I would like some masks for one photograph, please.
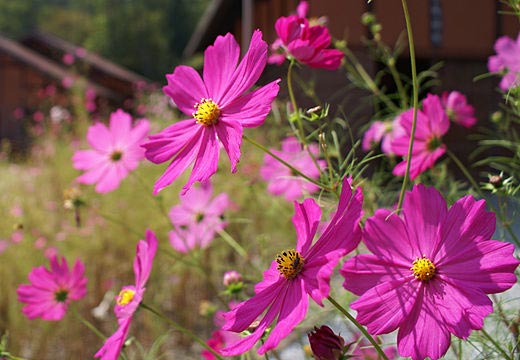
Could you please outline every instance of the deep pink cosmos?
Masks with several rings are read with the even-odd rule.
[[[149,277],[152,267],[157,248],[157,240],[153,231],[146,230],[146,240],[140,240],[137,245],[136,254],[133,265],[135,277],[135,285],[124,286],[116,298],[116,303],[114,310],[119,326],[115,333],[107,339],[102,347],[93,357],[105,360],[117,360],[127,336],[133,315],[141,302],[145,289],[145,285]]]
[[[61,263],[56,255],[50,258],[50,268],[49,270],[42,266],[34,268],[29,275],[30,285],[20,285],[17,290],[18,300],[26,305],[21,310],[29,319],[40,318],[53,321],[61,320],[64,316],[71,301],[81,299],[86,295],[87,289],[86,287],[87,279],[84,275],[84,264],[77,259],[73,267],[70,271],[66,259],[62,258]]]
[[[224,229],[227,223],[223,218],[224,212],[231,206],[227,193],[221,193],[214,197],[211,183],[207,180],[198,187],[191,187],[185,195],[180,195],[180,204],[174,206],[170,209],[169,216],[173,226],[173,230],[169,232],[169,236],[170,242],[173,248],[182,253],[186,253],[195,248],[206,248],[214,238],[216,234]]]
[[[499,73],[503,76],[499,86],[503,91],[520,85],[520,32],[516,40],[516,41],[506,36],[502,36],[496,40],[494,47],[496,54],[488,58],[488,71]]]
[[[380,209],[366,221],[363,241],[371,254],[358,255],[348,260],[340,271],[345,278],[344,287],[361,297],[350,305],[357,313],[357,320],[368,328],[369,332],[374,335],[388,333],[398,329],[397,341],[399,354],[404,357],[437,359],[443,356],[449,347],[451,334],[463,339],[467,338],[472,330],[482,328],[484,318],[492,312],[493,306],[487,294],[498,293],[508,289],[517,281],[514,271],[519,262],[513,255],[514,245],[490,239],[495,229],[495,214],[486,211],[485,200],[476,201],[470,194],[458,200],[449,209],[440,193],[434,188],[427,188],[422,185],[417,185],[406,195],[401,216],[390,210]]]
[[[437,159],[445,153],[445,146],[442,142],[442,136],[448,131],[450,124],[449,120],[443,108],[439,96],[428,94],[426,99],[423,102],[423,110],[417,110],[417,121],[410,170],[410,179],[415,179],[419,174],[432,167]],[[413,108],[401,114],[400,124],[404,130],[404,135],[396,138],[392,141],[391,146],[392,150],[396,155],[403,156],[404,160],[395,166],[393,170],[393,174],[402,176],[405,174],[407,161],[406,160],[411,134],[413,119]]]
[[[172,75],[167,75],[168,85],[162,89],[175,103],[180,110],[192,118],[171,125],[158,134],[150,136],[150,140],[143,145],[146,150],[145,157],[152,162],[159,163],[172,160],[166,170],[154,185],[154,195],[170,184],[188,167],[193,164],[192,172],[187,183],[183,188],[183,192],[187,191],[195,181],[203,182],[207,180],[217,171],[220,147],[221,143],[231,162],[231,171],[235,172],[239,160],[243,128],[256,127],[262,124],[271,108],[271,103],[279,92],[278,79],[251,92],[247,92],[259,78],[266,64],[267,58],[267,44],[262,39],[262,32],[256,29],[251,39],[250,46],[242,61],[238,63],[240,52],[239,45],[231,34],[217,37],[214,44],[206,49],[204,56],[203,80],[193,68],[186,66],[177,66]]]
[[[475,110],[471,105],[467,103],[466,97],[461,93],[457,91],[452,91],[448,93],[445,91],[442,95],[442,104],[444,108],[449,119],[467,128],[471,127],[475,124],[477,120],[474,114]]]
[[[295,214],[292,219],[296,229],[297,237],[296,249],[282,251],[263,274],[263,280],[255,286],[256,295],[224,314],[226,321],[222,329],[237,332],[241,332],[248,328],[257,318],[261,317],[253,333],[225,347],[219,352],[226,357],[241,354],[251,349],[262,336],[267,327],[276,321],[263,345],[258,349],[260,355],[276,347],[283,338],[290,334],[294,327],[304,319],[308,308],[308,295],[317,303],[323,307],[322,300],[328,296],[330,289],[330,278],[335,267],[341,258],[356,247],[360,240],[360,229],[359,224],[362,214],[362,195],[360,187],[352,192],[350,180],[344,179],[337,211],[330,223],[316,242],[312,244],[317,229],[320,222],[321,211],[314,199],[306,199],[302,204],[295,202]]]
[[[281,65],[287,57],[293,57],[298,61],[311,67],[332,70],[338,69],[344,56],[342,52],[336,49],[328,49],[331,43],[331,37],[327,28],[320,24],[311,24],[306,17],[308,6],[307,1],[301,1],[297,10],[297,15],[291,15],[287,17],[281,17],[275,22],[275,27],[278,37],[271,46],[273,53],[269,58],[269,63]]]
[[[102,123],[94,124],[88,129],[87,140],[92,149],[88,150],[80,150],[75,153],[72,160],[74,168],[86,171],[75,180],[84,184],[96,184],[95,190],[100,193],[106,193],[115,190],[123,179],[132,171],[136,169],[140,162],[144,157],[144,152],[140,145],[148,134],[149,128],[149,122],[145,119],[139,120],[132,129],[132,119],[129,114],[120,109],[110,115],[110,123],[108,128]]]
[[[282,195],[289,201],[293,201],[298,199],[304,194],[311,194],[319,190],[319,187],[296,174],[292,174],[290,169],[286,166],[282,164],[267,153],[264,158],[264,162],[260,172],[263,179],[268,182],[267,191],[274,195]],[[319,147],[315,144],[310,144],[308,150],[304,150],[298,140],[294,137],[288,137],[282,141],[282,150],[270,149],[273,153],[310,178],[317,180],[320,176],[320,169],[324,169],[326,165],[325,160],[317,160],[315,162],[309,153],[309,151],[316,160],[319,154]]]

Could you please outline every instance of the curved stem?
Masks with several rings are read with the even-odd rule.
[[[483,329],[481,329],[482,334],[494,345],[496,350],[500,352],[504,357],[504,359],[514,360],[513,359],[504,349],[503,350],[496,340],[492,337]]]
[[[264,152],[268,154],[275,159],[287,167],[293,172],[299,176],[325,190],[334,193],[334,190],[330,187],[323,184],[318,181],[311,178],[304,174],[300,171],[287,162],[276,155],[267,148],[261,144],[252,139],[246,135],[243,135],[243,139],[247,141]]]
[[[160,313],[156,310],[141,302],[139,306],[144,309],[149,311],[172,326],[175,329],[185,335],[191,338],[215,356],[218,360],[224,360],[221,355],[212,348],[203,340],[189,330],[185,328],[176,322],[166,317]]]
[[[327,299],[360,330],[363,334],[371,343],[374,347],[377,352],[382,359],[388,360],[386,355],[383,351],[380,346],[377,342],[357,320],[344,308],[330,296],[328,296]]]
[[[296,115],[295,119],[298,127],[300,140],[305,147],[307,145],[305,137],[305,134],[299,110],[294,93],[292,83],[292,74],[293,68],[296,63],[294,59],[291,59],[288,69],[287,80],[288,91],[293,110]]]
[[[74,308],[73,308],[72,312],[81,323],[82,323],[97,336],[102,340],[106,340],[107,338],[104,334],[95,327],[92,323],[87,320]]]
[[[219,230],[218,233],[222,239],[242,257],[247,260],[248,255],[246,250],[227,232],[224,230]]]
[[[413,119],[408,150],[406,168],[397,207],[397,211],[399,212],[402,206],[406,189],[409,181],[413,146],[416,128],[418,105],[418,83],[416,66],[413,34],[412,32],[411,23],[406,0],[402,0],[402,5],[406,23],[407,35],[408,35],[410,56],[413,91]]]

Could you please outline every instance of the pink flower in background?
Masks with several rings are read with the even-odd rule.
[[[114,310],[119,326],[115,333],[107,339],[102,347],[93,357],[105,360],[117,360],[128,333],[132,317],[142,300],[145,289],[145,285],[149,278],[157,248],[158,243],[155,234],[150,230],[146,230],[146,240],[139,240],[136,250],[136,254],[133,265],[135,277],[135,285],[124,286],[116,298],[116,303]]]
[[[448,131],[450,124],[449,120],[441,104],[439,97],[435,95],[428,94],[426,99],[423,102],[423,110],[418,110],[417,115],[417,122],[410,169],[410,176],[411,180],[415,179],[418,175],[428,169],[433,167],[436,160],[445,153],[445,146],[442,142],[442,136]],[[404,130],[405,134],[393,140],[391,144],[392,151],[397,155],[404,157],[404,160],[395,166],[393,170],[394,175],[403,176],[406,170],[406,160],[411,134],[413,119],[413,108],[401,114],[400,124]]]
[[[362,142],[362,148],[364,151],[368,151],[375,147],[381,141],[381,148],[382,152],[389,156],[395,155],[392,149],[391,144],[394,139],[405,135],[405,132],[400,123],[401,113],[392,120],[382,121],[375,121],[364,134]]]
[[[443,92],[441,100],[443,106],[449,119],[467,128],[471,127],[475,124],[477,120],[474,114],[475,111],[473,107],[467,103],[466,97],[458,91],[453,91],[449,93]]]
[[[206,341],[207,345],[217,352],[224,347],[226,343],[225,340],[222,330],[217,330],[212,332],[211,338]],[[206,360],[212,360],[216,359],[215,355],[213,355],[209,350],[205,349],[201,352],[201,356]]]
[[[254,332],[220,350],[221,355],[230,356],[241,354],[251,349],[262,336],[267,327],[276,321],[263,345],[259,348],[258,353],[262,354],[276,347],[305,317],[308,307],[308,295],[317,303],[322,306],[322,300],[328,296],[330,289],[330,278],[335,267],[341,258],[357,246],[361,235],[359,224],[362,214],[362,195],[360,187],[353,193],[350,180],[344,179],[337,211],[330,223],[318,240],[312,245],[313,239],[320,221],[321,211],[314,199],[307,199],[302,203],[295,203],[295,214],[293,220],[297,234],[296,248],[282,251],[272,263],[269,269],[264,272],[264,279],[255,286],[256,295],[224,314],[225,322],[223,330],[241,332],[248,328],[258,317],[262,316]]]
[[[204,59],[203,80],[193,68],[185,66],[177,66],[173,74],[167,75],[168,85],[162,89],[175,103],[179,109],[193,118],[178,122],[168,127],[158,134],[150,136],[150,140],[142,145],[146,150],[146,158],[155,163],[161,163],[172,160],[166,170],[154,185],[154,195],[170,184],[188,167],[193,164],[192,172],[187,183],[182,189],[185,193],[195,181],[202,182],[208,180],[217,170],[221,142],[231,162],[231,171],[235,172],[239,158],[243,127],[256,127],[262,124],[271,108],[271,104],[279,90],[278,79],[251,92],[246,93],[258,79],[266,65],[267,45],[262,39],[262,33],[256,29],[251,39],[250,46],[242,61],[238,63],[240,52],[239,45],[231,34],[217,37],[214,44],[206,49]]]
[[[0,239],[0,254],[1,254],[6,251],[9,246],[10,246],[10,242],[6,240],[2,239]]]
[[[65,53],[62,58],[63,65],[64,64],[68,66],[73,65],[75,61],[75,58],[73,54],[69,53]]]
[[[361,335],[359,333],[354,335],[352,341],[356,342],[356,346],[350,354],[351,357],[348,359],[357,360],[377,360],[382,359],[371,343],[364,338],[360,339]],[[382,348],[383,352],[389,360],[398,359],[399,357],[397,349],[395,346],[387,346]]]
[[[115,190],[123,179],[132,171],[136,169],[140,162],[144,157],[144,152],[140,145],[147,135],[149,130],[149,122],[145,119],[140,119],[132,129],[132,117],[121,110],[112,113],[110,117],[110,124],[108,128],[102,123],[93,124],[88,130],[87,140],[92,149],[76,151],[72,160],[75,168],[86,172],[75,180],[84,184],[96,184],[95,190],[100,193],[106,193]]]
[[[340,271],[345,278],[344,287],[360,297],[350,305],[357,313],[357,320],[368,328],[369,332],[374,335],[387,333],[399,329],[397,337],[399,354],[404,357],[437,359],[444,355],[449,346],[451,334],[463,339],[467,338],[472,330],[482,328],[484,318],[492,312],[492,303],[486,294],[499,293],[508,289],[517,281],[514,271],[519,262],[513,257],[514,245],[490,239],[495,229],[495,214],[486,211],[485,200],[477,201],[469,195],[458,200],[448,209],[442,195],[434,188],[427,188],[422,185],[417,185],[406,195],[401,216],[390,210],[380,209],[366,221],[363,241],[371,254],[358,255],[348,260]]]
[[[501,37],[496,40],[494,47],[496,54],[488,58],[488,62],[487,66],[489,71],[499,73],[503,76],[499,86],[503,91],[518,86],[520,83],[520,32],[516,41],[506,36]]]
[[[275,22],[275,27],[278,37],[271,46],[274,53],[269,57],[269,63],[281,65],[284,61],[286,57],[293,57],[298,61],[311,67],[332,70],[338,69],[344,56],[342,52],[336,49],[328,49],[331,43],[331,37],[328,30],[325,26],[318,24],[311,25],[306,17],[308,9],[308,2],[302,1],[298,6],[297,11],[297,15],[291,15],[287,17],[281,17]]]
[[[227,193],[221,193],[214,197],[211,183],[208,181],[201,183],[200,187],[192,187],[184,194],[180,194],[180,204],[172,207],[169,212],[169,216],[174,228],[169,234],[170,242],[173,248],[180,252],[186,253],[196,247],[201,248],[206,248],[211,242],[219,231],[223,230],[227,224],[223,219],[224,212],[229,208],[230,202]]]
[[[305,194],[311,194],[319,190],[319,187],[296,174],[293,174],[290,169],[266,153],[264,158],[264,162],[260,172],[263,179],[268,182],[267,191],[274,195],[283,196],[289,201],[293,201]],[[276,155],[310,178],[318,180],[320,176],[320,169],[324,169],[327,163],[323,160],[315,160],[319,167],[319,170],[308,151],[303,149],[298,140],[294,137],[289,137],[283,140],[281,150],[269,149]],[[319,155],[319,150],[318,146],[314,144],[309,144],[309,150],[316,159]]]
[[[56,255],[50,258],[50,271],[42,266],[34,268],[29,275],[30,285],[20,285],[17,290],[18,300],[26,305],[21,310],[29,319],[40,318],[44,320],[57,321],[63,318],[71,301],[81,299],[86,295],[87,289],[86,287],[87,279],[84,275],[84,266],[81,261],[76,260],[74,267],[70,270],[65,258],[62,258],[60,262]]]

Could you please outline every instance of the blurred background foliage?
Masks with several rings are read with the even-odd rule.
[[[180,62],[181,54],[209,0],[36,0],[0,0],[0,31],[10,37],[15,38],[22,37],[35,28],[47,31],[129,68],[153,80],[162,80],[165,73],[170,72]]]

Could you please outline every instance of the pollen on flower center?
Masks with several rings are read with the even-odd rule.
[[[413,266],[411,268],[416,279],[423,281],[427,281],[431,279],[435,274],[435,267],[432,261],[427,258],[423,254],[423,258],[418,258],[413,262]]]
[[[292,279],[300,273],[303,268],[304,263],[304,259],[299,252],[294,249],[285,250],[278,254],[276,259],[277,265],[277,270],[287,279]]]
[[[135,293],[135,291],[131,289],[122,289],[118,295],[116,300],[117,304],[122,306],[126,305],[132,301],[134,297]]]
[[[196,103],[194,106],[197,111],[193,113],[193,117],[196,119],[196,123],[201,124],[207,126],[213,125],[217,123],[220,115],[220,110],[217,104],[211,99],[207,99],[203,98],[200,103]]]
[[[121,160],[123,153],[117,149],[110,154],[110,159],[115,162]]]
[[[432,137],[428,142],[427,145],[427,149],[430,151],[432,151],[436,149],[442,145],[442,142],[440,138],[436,137]]]

